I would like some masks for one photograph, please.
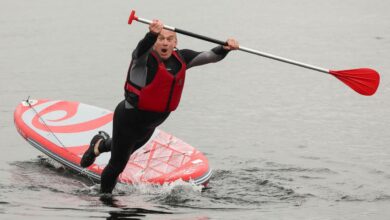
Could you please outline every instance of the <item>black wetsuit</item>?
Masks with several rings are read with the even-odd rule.
[[[111,151],[111,157],[101,176],[101,193],[111,193],[116,184],[117,178],[124,169],[132,153],[147,142],[153,133],[156,127],[163,123],[171,112],[155,112],[140,110],[133,106],[130,102],[125,99],[118,104],[115,110],[113,120],[113,129],[112,138],[103,142],[99,147],[99,152],[106,152]],[[128,75],[129,80],[134,84],[143,87],[152,81],[156,73],[158,64],[156,60],[149,57],[152,48],[157,39],[157,35],[153,34],[149,32],[138,44],[132,55],[132,61],[129,68]],[[221,45],[209,51],[203,52],[198,52],[186,49],[177,51],[179,55],[187,65],[187,69],[192,67],[214,62],[221,60],[227,55],[228,51],[223,49]],[[180,70],[180,63],[172,56],[163,62],[170,73],[175,74]]]

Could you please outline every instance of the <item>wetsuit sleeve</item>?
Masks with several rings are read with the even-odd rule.
[[[136,48],[133,52],[132,57],[134,59],[138,59],[144,55],[148,54],[153,46],[157,39],[158,35],[148,32],[145,36],[138,44]]]
[[[226,50],[221,46],[217,46],[209,51],[199,52],[187,49],[179,50],[180,55],[181,54],[187,65],[187,69],[192,68],[190,67],[198,66],[210,63],[214,63],[219,61],[223,59],[228,54],[230,50]]]
[[[141,87],[145,85],[146,84],[147,74],[147,63],[150,52],[151,51],[153,46],[157,39],[158,35],[156,35],[150,32],[148,32],[145,36],[138,44],[135,50],[133,51],[132,56],[132,61],[130,65],[129,70],[128,76],[130,81],[136,85],[140,86]]]

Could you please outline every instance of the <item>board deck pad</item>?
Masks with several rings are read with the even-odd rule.
[[[25,139],[33,146],[48,156],[62,164],[74,170],[87,175],[97,180],[100,180],[100,176],[110,157],[110,153],[103,153],[95,160],[94,164],[86,169],[79,166],[82,155],[88,147],[91,139],[95,135],[100,131],[104,131],[111,135],[112,131],[112,124],[113,112],[105,109],[73,101],[53,100],[42,99],[40,100],[27,100],[20,103],[16,108],[14,115],[14,120],[17,130],[21,135]],[[180,180],[206,185],[211,177],[212,173],[205,155],[190,145],[170,134],[159,129],[156,129],[149,141],[143,146],[133,153],[130,158],[125,169],[118,178],[119,182],[127,184],[138,184],[142,183],[159,184],[169,183]]]

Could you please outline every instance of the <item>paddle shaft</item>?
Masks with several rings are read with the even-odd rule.
[[[330,70],[319,67],[304,63],[289,59],[274,55],[256,50],[241,46],[240,45],[239,50],[242,51],[264,57],[283,62],[310,69],[325,73],[329,73],[329,71]],[[178,33],[199,39],[214,43],[221,45],[226,45],[226,43],[227,42],[216,39],[201,35],[184,30],[170,26],[166,25],[165,24],[163,28]],[[139,22],[146,24],[150,24],[153,22],[151,21],[143,18],[135,17],[134,19],[138,21]]]

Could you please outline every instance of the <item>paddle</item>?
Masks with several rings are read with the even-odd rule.
[[[375,70],[368,68],[363,68],[343,70],[330,70],[315,66],[292,60],[278,56],[244,47],[240,45],[239,50],[249,53],[261,56],[283,62],[310,69],[325,73],[331,74],[354,90],[360,94],[368,96],[373,95],[376,91],[379,84],[380,78],[379,74]],[[226,45],[226,42],[215,39],[205,36],[194,33],[170,26],[164,24],[164,29],[170,30],[178,33],[196,38],[221,45]],[[129,26],[135,20],[142,23],[151,25],[152,21],[142,18],[136,16],[134,10],[132,10],[128,21]]]

